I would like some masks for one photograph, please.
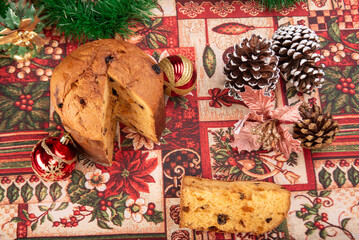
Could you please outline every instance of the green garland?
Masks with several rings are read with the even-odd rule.
[[[292,6],[296,4],[298,2],[307,2],[307,0],[257,0],[259,3],[267,9],[272,10],[282,10],[283,8],[287,8]]]
[[[46,25],[55,24],[58,30],[70,39],[82,41],[100,39],[112,38],[117,34],[124,38],[128,38],[134,32],[128,28],[135,26],[136,22],[143,21],[148,22],[153,15],[151,10],[159,7],[154,0],[74,0],[38,0],[34,3],[38,6],[45,7]]]

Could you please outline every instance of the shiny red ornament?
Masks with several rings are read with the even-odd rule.
[[[54,181],[58,181],[63,180],[70,176],[75,167],[77,159],[76,149],[73,145],[69,143],[70,137],[67,135],[61,137],[49,137],[45,138],[37,143],[34,148],[31,154],[31,161],[32,167],[35,173],[45,180]]]
[[[181,55],[172,55],[162,59],[159,63],[159,65],[164,74],[164,90],[166,95],[171,96],[178,96],[185,95],[194,89],[196,82],[197,75],[196,70],[191,62],[188,58]]]

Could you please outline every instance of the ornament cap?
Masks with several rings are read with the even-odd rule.
[[[59,139],[60,143],[62,143],[63,145],[67,145],[70,141],[73,142],[72,139],[68,133],[64,133],[62,137],[61,135],[60,141]]]

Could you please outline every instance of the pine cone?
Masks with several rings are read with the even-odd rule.
[[[314,103],[312,107],[305,103],[301,105],[299,109],[302,120],[298,122],[294,125],[294,138],[299,139],[303,148],[313,149],[317,149],[322,148],[331,144],[335,138],[335,134],[339,131],[338,122],[334,121],[333,120],[332,116],[328,113],[324,116],[320,107]]]
[[[170,216],[175,223],[178,224],[179,224],[180,218],[180,208],[179,204],[177,205],[172,205],[170,208]]]
[[[245,92],[244,86],[248,85],[254,89],[261,89],[265,88],[267,94],[270,94],[270,91],[275,89],[279,74],[279,69],[277,68],[278,58],[271,49],[271,43],[260,36],[253,35],[250,39],[245,38],[241,43],[234,46],[234,52],[229,54],[228,55],[229,61],[224,68],[224,73],[226,76],[226,80],[225,87],[230,89],[229,91],[229,95],[237,99],[242,100],[238,92]]]
[[[190,235],[188,231],[186,230],[178,230],[174,232],[171,235],[171,240],[188,240],[190,239]]]
[[[315,32],[305,26],[299,25],[293,25],[286,27],[282,27],[277,30],[273,36],[273,43],[272,48],[279,57],[279,63],[278,65],[286,80],[294,84],[298,91],[302,92],[309,93],[315,88],[320,88],[322,85],[324,73],[321,68],[323,68],[325,64],[315,64],[321,59],[321,55],[313,53],[320,48],[320,46],[318,37]]]

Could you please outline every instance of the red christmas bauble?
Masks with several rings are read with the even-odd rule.
[[[187,58],[181,55],[172,55],[165,58],[160,61],[159,65],[164,73],[164,90],[166,95],[171,96],[177,96],[184,95],[188,93],[194,89],[196,82],[197,75],[196,70],[193,65],[191,61]]]
[[[32,167],[35,173],[40,176],[43,180],[55,181],[63,180],[70,176],[75,167],[76,163],[77,157],[76,151],[73,145],[69,143],[69,138],[66,134],[60,138],[58,137],[51,137],[45,138],[37,143],[34,148],[31,154],[31,161]]]

